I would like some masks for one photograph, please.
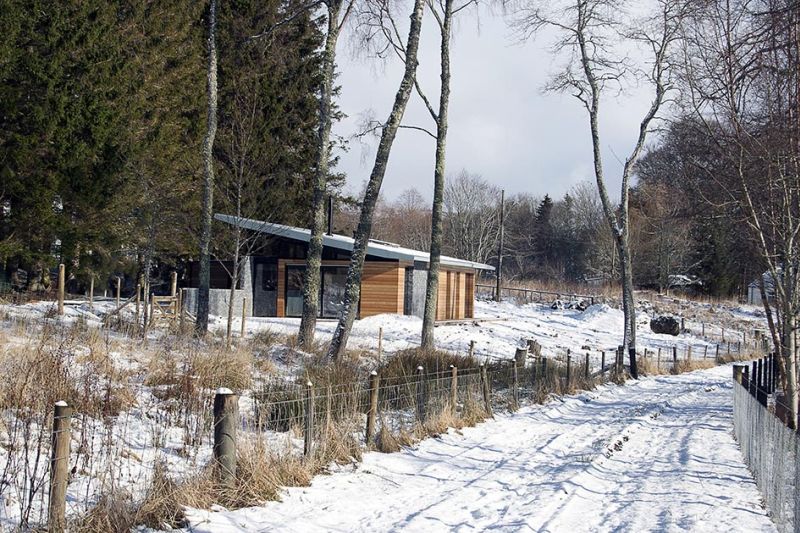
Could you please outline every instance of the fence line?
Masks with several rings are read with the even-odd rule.
[[[552,301],[553,297],[558,300],[565,299],[576,301],[585,300],[589,302],[589,305],[593,305],[595,301],[599,301],[599,297],[594,295],[584,295],[524,288],[505,287],[501,287],[501,297],[506,293],[516,301],[522,303],[542,302],[546,300]],[[496,295],[496,286],[489,284],[476,284],[476,291],[479,296],[488,297],[494,299]]]
[[[774,407],[775,411],[789,409],[779,398],[771,397],[775,392],[776,376],[764,372],[764,366],[759,370],[756,362],[756,377],[746,367],[734,366],[733,398],[734,432],[746,463],[752,472],[772,518],[779,531],[788,533],[800,530],[800,467],[798,463],[800,451],[800,435],[788,427],[770,408]]]

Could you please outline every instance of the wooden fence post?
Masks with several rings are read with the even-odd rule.
[[[379,383],[380,379],[377,371],[373,370],[370,374],[369,385],[369,396],[370,400],[369,409],[367,416],[366,435],[366,444],[369,445],[375,435],[376,419],[378,407],[379,393]]]
[[[155,318],[154,315],[155,308],[154,299],[154,293],[150,293],[149,306],[149,324],[153,326]]]
[[[515,409],[519,407],[519,394],[518,371],[518,365],[516,359],[512,364],[512,390],[513,394],[514,406]]]
[[[141,305],[141,287],[140,283],[136,283],[135,306],[135,321],[138,328],[139,322],[140,311]]]
[[[727,344],[727,355],[730,356],[731,350],[731,346],[730,342],[728,343]]]
[[[180,300],[181,300],[179,320],[179,327],[182,333],[184,329],[185,311],[185,289],[182,288],[180,292],[181,296]]]
[[[586,380],[588,380],[590,376],[590,356],[588,352],[587,352],[585,356],[585,374],[584,376]]]
[[[687,359],[690,360],[691,360],[692,356],[692,346],[690,343],[687,348]]]
[[[215,462],[217,477],[221,484],[228,486],[235,484],[236,470],[236,430],[238,423],[238,397],[228,388],[219,388],[215,394],[213,407],[214,427],[214,437],[213,454]]]
[[[660,372],[660,366],[661,352],[661,348],[660,346],[657,350],[657,372]]]
[[[705,338],[705,323],[703,322],[701,323],[702,333],[702,337]]]
[[[601,380],[603,375],[605,371],[605,351],[601,351]]]
[[[672,373],[675,374],[677,373],[677,346],[673,346],[673,364]]]
[[[457,398],[458,382],[457,369],[454,365],[450,365],[451,375],[450,406],[453,414],[455,414],[457,406]]]
[[[172,270],[171,275],[171,291],[170,293],[172,297],[176,297],[177,293],[177,272]]]
[[[426,416],[425,401],[424,397],[425,393],[424,389],[425,385],[424,380],[424,368],[418,365],[417,370],[416,397],[416,405],[417,419],[418,423],[423,424]]]
[[[469,344],[469,352],[468,354],[470,358],[474,357],[475,349],[475,341],[473,340],[471,340]]]
[[[379,326],[378,335],[378,339],[377,350],[378,358],[379,360],[382,356],[382,348],[383,328]]]
[[[306,385],[305,398],[305,419],[304,442],[304,454],[307,458],[311,456],[313,448],[313,432],[314,410],[314,400],[313,385],[311,381],[308,381]]]
[[[681,331],[685,331],[685,318],[683,317],[681,317]]]
[[[539,380],[543,382],[546,378],[547,372],[547,358],[543,356],[542,355],[541,362],[541,377],[542,378]]]
[[[57,307],[58,315],[61,316],[64,314],[65,283],[65,265],[63,264],[59,264],[58,271],[58,281],[57,296],[58,300]]]
[[[89,295],[89,307],[92,312],[94,309],[93,305],[94,289],[94,276],[93,274],[90,278]]]
[[[570,352],[568,349],[566,359],[566,384],[565,388],[568,393],[570,391],[571,373],[571,357]]]
[[[65,401],[59,401],[55,404],[53,421],[51,459],[49,503],[48,512],[48,530],[54,532],[64,532],[66,525],[65,513],[66,509],[66,494],[68,482],[69,468],[70,442],[71,442],[70,429],[72,410]]]
[[[116,299],[116,308],[120,308],[121,290],[121,277],[117,275],[116,280],[116,289],[115,293]]]
[[[741,385],[742,383],[743,385],[743,367],[740,365],[734,365],[733,368],[733,377],[735,381]]]
[[[492,410],[490,393],[490,389],[488,379],[488,373],[485,364],[481,363],[480,368],[480,372],[484,405],[487,416],[493,417]]]
[[[514,358],[515,364],[519,365],[523,368],[525,367],[525,363],[527,356],[528,351],[527,348],[521,348],[517,347],[515,352],[515,356]]]
[[[722,341],[724,344],[725,340],[725,329],[723,326],[721,330],[721,335]]]
[[[245,296],[242,300],[242,307],[241,324],[240,337],[243,338],[245,337],[246,329],[246,312],[247,308],[246,306],[247,302],[247,298]]]

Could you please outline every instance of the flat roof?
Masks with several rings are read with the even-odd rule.
[[[312,234],[309,229],[290,226],[217,213],[214,218],[231,225],[254,231],[304,242],[309,242]],[[370,239],[367,248],[367,254],[388,259],[429,263],[430,257],[428,252],[410,249],[393,243]],[[335,234],[330,235],[326,233],[323,237],[323,246],[337,249],[352,252],[354,244],[354,238]],[[494,271],[496,269],[490,265],[441,255],[440,260],[441,265],[446,266]]]

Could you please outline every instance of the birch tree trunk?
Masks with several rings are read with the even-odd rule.
[[[232,323],[234,311],[235,295],[236,288],[241,271],[240,265],[241,229],[238,225],[235,230],[235,245],[232,272],[231,275],[231,287],[229,293],[227,324],[226,335],[226,348],[230,350],[232,335]],[[237,212],[237,221],[241,215]]]
[[[328,355],[333,361],[344,354],[349,336],[358,308],[363,267],[372,227],[372,218],[393,143],[402,120],[414,83],[418,63],[417,59],[424,4],[424,0],[415,0],[411,17],[407,43],[404,74],[396,95],[392,109],[382,131],[373,168],[367,186],[355,235],[353,250],[347,276],[343,309],[329,348]]]
[[[209,11],[209,23],[207,79],[207,130],[203,146],[203,155],[204,173],[200,244],[200,265],[197,304],[197,314],[195,329],[197,335],[204,336],[208,329],[210,280],[210,248],[213,212],[214,166],[213,168],[213,148],[217,125],[217,67],[216,32],[216,0],[211,0]]]
[[[445,0],[443,18],[439,20],[441,36],[440,57],[441,66],[440,79],[440,97],[438,114],[431,112],[437,125],[433,197],[431,221],[431,240],[428,271],[421,338],[421,346],[423,350],[434,350],[434,326],[437,308],[441,251],[443,239],[443,202],[445,183],[446,149],[446,141],[448,125],[448,112],[450,93],[450,47],[453,0]]]
[[[323,77],[320,94],[317,158],[313,188],[312,203],[312,224],[303,285],[303,306],[298,338],[299,347],[310,347],[314,341],[316,321],[319,314],[319,298],[321,279],[321,266],[323,246],[323,238],[326,222],[325,196],[329,171],[330,147],[330,135],[332,124],[332,101],[337,42],[343,21],[339,22],[342,0],[329,0],[327,4],[328,10],[328,24],[323,62]]]

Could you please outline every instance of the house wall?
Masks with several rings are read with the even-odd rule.
[[[424,316],[424,311],[428,274],[428,273],[425,263],[417,263],[413,269],[412,284],[412,288],[413,292],[412,297],[412,305],[411,314],[423,318]]]
[[[242,304],[245,300],[245,313],[247,317],[252,316],[252,290],[251,261],[244,261],[241,288],[234,291],[234,317],[241,317],[242,313]],[[227,317],[230,298],[230,289],[209,289],[209,315]],[[189,312],[196,315],[197,309],[197,300],[198,288],[184,288],[184,298],[182,304]]]
[[[405,264],[395,261],[365,261],[362,277],[360,311],[361,318],[384,313],[403,314],[404,308],[405,280]],[[287,260],[278,260],[278,276],[277,317],[285,317],[286,274],[286,265],[305,265],[305,261]],[[334,260],[323,260],[322,266],[348,266],[350,261]]]
[[[456,320],[474,317],[474,290],[475,276],[473,271],[442,268],[440,271],[436,318],[436,320]]]
[[[361,318],[383,313],[403,314],[404,308],[405,280],[405,265],[397,262],[365,262],[363,271],[361,291],[360,314]]]

